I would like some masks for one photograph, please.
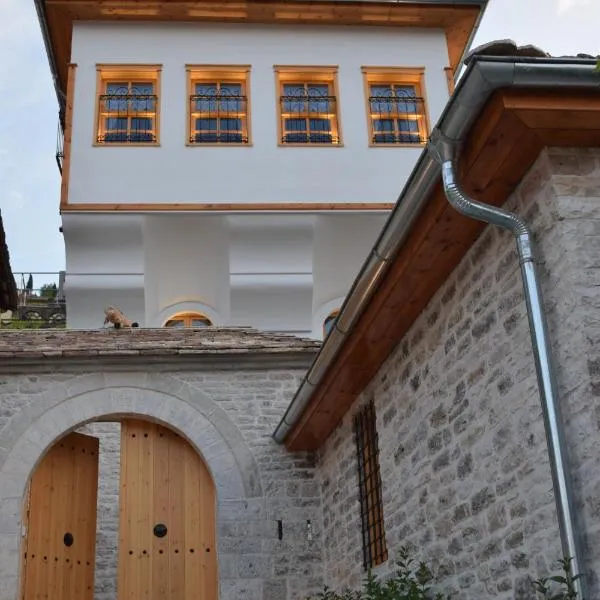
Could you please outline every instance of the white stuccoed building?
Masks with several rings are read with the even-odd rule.
[[[330,1],[317,4],[255,1],[233,6],[204,2],[150,2],[145,9],[126,1],[106,9],[101,2],[59,3],[39,0],[39,10],[58,92],[65,135],[61,200],[62,227],[66,250],[66,290],[68,328],[95,328],[101,324],[105,305],[115,304],[142,327],[173,325],[242,325],[321,338],[327,318],[336,314],[363,260],[371,248],[450,94],[457,68],[479,22],[485,2],[364,2]]]

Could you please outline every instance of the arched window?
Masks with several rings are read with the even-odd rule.
[[[182,312],[174,315],[168,319],[164,326],[171,328],[180,328],[182,327],[199,328],[212,326],[212,323],[208,317],[201,313],[195,312]]]
[[[339,310],[335,310],[326,318],[323,324],[323,333],[325,339],[333,327],[336,320],[339,314]]]

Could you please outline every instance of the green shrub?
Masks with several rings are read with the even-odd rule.
[[[433,591],[432,586],[435,578],[431,569],[422,561],[417,563],[410,555],[409,547],[403,546],[399,551],[396,563],[396,569],[390,577],[380,578],[369,571],[363,581],[362,589],[353,591],[347,589],[337,592],[325,587],[324,591],[306,600],[451,600],[451,596]],[[554,575],[548,578],[540,578],[532,583],[530,600],[578,600],[574,584],[582,575],[572,575],[571,563],[573,559],[567,558],[559,561],[559,566],[562,573]]]

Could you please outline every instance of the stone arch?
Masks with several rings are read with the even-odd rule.
[[[155,421],[173,429],[187,440],[206,462],[215,483],[218,505],[232,501],[262,496],[258,467],[239,431],[222,408],[198,389],[173,377],[161,374],[115,373],[96,373],[75,378],[65,384],[59,384],[11,418],[0,432],[0,555],[4,556],[3,567],[9,575],[0,585],[0,598],[16,598],[18,586],[19,554],[22,498],[30,476],[48,449],[65,434],[87,423],[109,417],[135,416]]]

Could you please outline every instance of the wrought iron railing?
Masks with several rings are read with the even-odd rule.
[[[297,93],[289,94],[280,96],[281,132],[281,141],[285,144],[328,144],[335,145],[340,143],[337,119],[337,104],[335,96],[323,94],[319,88],[300,88]]]
[[[247,96],[232,94],[214,87],[214,92],[210,88],[206,94],[195,94],[190,96],[190,137],[188,141],[192,144],[219,143],[226,144],[248,144],[247,111]]]
[[[423,144],[426,140],[425,111],[424,100],[420,97],[396,95],[392,92],[388,94],[377,95],[369,97],[372,141],[373,144]]]
[[[25,273],[14,273],[18,294],[18,301],[17,310],[0,313],[0,329],[19,329],[64,328],[66,323],[66,314],[64,289],[64,272],[55,273],[51,272]],[[40,286],[38,282],[43,282]]]
[[[123,88],[123,94],[119,88],[114,93],[99,95],[99,118],[97,142],[101,144],[120,143],[153,143],[157,142],[156,127],[156,121],[158,97],[153,94],[138,92],[133,88],[130,93],[125,93],[129,88]]]

